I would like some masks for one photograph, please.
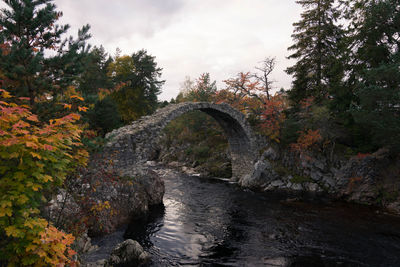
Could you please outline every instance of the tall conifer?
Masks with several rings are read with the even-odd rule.
[[[342,77],[343,68],[338,57],[340,56],[338,44],[340,43],[343,36],[343,32],[340,26],[335,23],[339,17],[339,13],[334,6],[334,0],[300,0],[295,1],[304,8],[300,21],[293,24],[295,28],[292,37],[295,43],[287,49],[294,52],[288,58],[297,60],[295,64],[285,70],[294,77],[292,88],[289,94],[292,101],[296,103],[305,98],[310,96],[314,96],[318,102],[324,99],[332,90],[331,86],[338,86]]]
[[[4,75],[10,82],[7,89],[17,96],[26,96],[30,98],[30,103],[33,107],[36,98],[41,96],[45,93],[54,97],[68,85],[72,83],[81,70],[83,61],[82,59],[87,51],[85,41],[90,37],[88,33],[89,28],[88,24],[79,31],[77,40],[71,38],[63,40],[60,38],[69,29],[68,25],[57,25],[56,23],[62,13],[57,11],[55,6],[51,0],[4,0],[8,7],[4,8],[0,11],[0,45],[2,43],[0,57],[0,68]]]
[[[353,85],[357,100],[354,105],[353,110],[353,114],[357,123],[367,129],[366,134],[371,136],[375,148],[383,146],[388,146],[398,151],[400,150],[400,0],[369,0],[356,3],[361,3],[363,4],[352,5],[351,15],[352,23],[353,52],[352,59],[352,71],[348,82]]]

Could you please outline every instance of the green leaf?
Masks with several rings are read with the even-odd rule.
[[[20,181],[26,178],[27,177],[25,173],[21,172],[17,172],[14,174],[14,178]]]

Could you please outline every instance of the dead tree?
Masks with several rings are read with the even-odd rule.
[[[254,76],[262,85],[267,96],[268,101],[270,98],[270,90],[272,89],[272,85],[274,81],[270,79],[270,75],[274,69],[276,64],[276,58],[274,57],[267,57],[262,61],[260,62],[260,66],[257,66],[254,68],[261,72],[259,73],[255,73]]]

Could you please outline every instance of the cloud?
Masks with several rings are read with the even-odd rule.
[[[183,0],[115,0],[111,1],[99,0],[94,1],[88,0],[56,0],[55,3],[59,10],[63,11],[64,15],[62,21],[71,25],[75,28],[85,24],[90,24],[92,27],[93,36],[99,36],[105,43],[120,39],[133,33],[142,35],[149,38],[157,31],[168,25],[172,18],[184,5]]]
[[[91,25],[92,38],[90,42],[95,45],[103,45],[112,56],[118,46],[124,54],[130,54],[143,48],[155,57],[159,66],[163,68],[163,77],[166,81],[160,99],[169,99],[176,96],[179,92],[179,86],[186,76],[197,78],[201,73],[209,72],[212,79],[217,80],[218,87],[223,87],[222,81],[234,76],[239,72],[254,71],[254,67],[267,56],[275,56],[277,60],[277,65],[271,77],[276,81],[275,87],[289,88],[292,79],[283,71],[294,63],[286,58],[289,54],[287,48],[292,44],[291,35],[293,30],[292,23],[300,19],[301,7],[291,0],[112,0],[55,0],[58,9],[63,11],[62,23],[68,23],[74,32],[83,25],[87,23]]]
[[[223,1],[201,0],[203,1],[189,1],[185,8],[175,16],[175,20],[165,30],[158,32],[149,40],[143,40],[139,42],[158,58],[158,62],[164,69],[164,78],[166,82],[162,99],[168,99],[177,95],[180,84],[187,74],[196,79],[202,72],[210,72],[212,78],[217,80],[219,88],[224,85],[222,81],[234,76],[241,71],[254,71],[254,67],[267,56],[275,56],[277,60],[277,66],[271,77],[278,82],[274,85],[278,88],[290,86],[291,78],[283,71],[293,63],[286,59],[288,53],[286,49],[291,43],[292,23],[299,18],[300,11],[294,4],[287,1],[258,0],[244,1],[235,0]]]

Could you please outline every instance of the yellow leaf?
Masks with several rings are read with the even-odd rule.
[[[12,202],[10,201],[5,201],[7,200],[0,202],[0,206],[4,208],[8,207],[12,207]]]
[[[2,92],[2,97],[5,98],[11,98],[12,97],[9,92],[3,89],[0,89],[1,94]]]
[[[22,235],[20,234],[23,234],[21,230],[18,229],[14,226],[9,226],[5,228],[6,234],[7,236],[18,237]]]
[[[17,201],[17,203],[21,205],[26,203],[26,201],[27,203],[29,199],[24,195],[20,195]]]
[[[40,249],[37,253],[37,255],[38,255],[43,258],[43,257],[47,256],[47,253],[45,251],[41,250]]]
[[[10,154],[9,157],[10,158],[18,158],[19,157],[19,153],[15,152],[14,152]]]
[[[7,215],[9,217],[13,216],[12,215],[12,209],[8,208],[6,208],[0,207],[0,217],[3,217]]]
[[[32,185],[32,189],[35,191],[37,191],[43,187],[40,185],[34,185],[36,184]]]
[[[39,162],[36,162],[36,164],[40,169],[44,168],[45,165]]]
[[[32,251],[36,249],[37,247],[37,245],[31,244],[29,244],[26,248],[26,252]]]
[[[39,210],[35,208],[31,208],[30,210],[29,208],[29,212],[32,214],[38,214],[41,212]],[[45,219],[44,222],[41,223],[43,224],[47,223]],[[47,227],[47,224],[46,225]]]
[[[48,175],[44,175],[43,178],[44,182],[53,181],[53,178],[52,177]]]
[[[34,152],[30,152],[30,153],[32,156],[32,157],[40,159],[42,159],[42,157],[38,154]]]
[[[31,220],[27,221],[24,223],[24,226],[29,227],[27,228],[33,229],[34,227],[34,226]]]

